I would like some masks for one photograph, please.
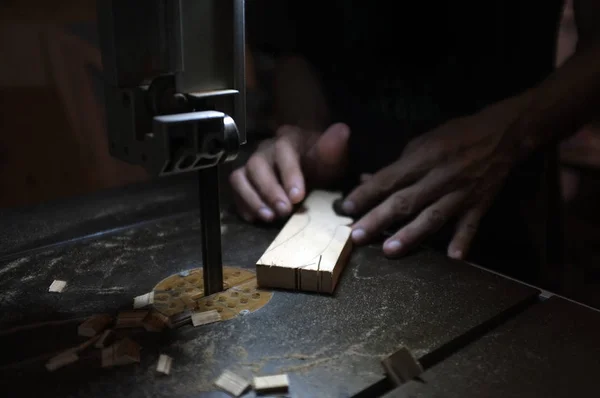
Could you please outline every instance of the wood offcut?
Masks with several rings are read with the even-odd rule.
[[[250,384],[246,379],[230,371],[226,370],[216,379],[214,383],[216,387],[226,392],[235,397],[242,395],[248,388]]]
[[[101,357],[101,363],[103,368],[117,366],[127,365],[140,362],[140,346],[132,340],[128,338],[125,338],[102,350]]]
[[[211,311],[198,312],[191,315],[192,324],[195,327],[211,323],[217,322],[221,320],[221,316],[217,310],[209,310]]]
[[[89,318],[78,327],[78,335],[86,337],[92,337],[98,334],[103,332],[113,321],[112,317],[108,314],[99,314],[93,316]]]
[[[281,375],[264,376],[258,377],[254,377],[253,383],[255,391],[260,394],[273,393],[284,393],[288,391],[289,387],[289,380],[287,374],[279,374]]]
[[[67,283],[66,281],[58,280],[54,280],[50,286],[49,288],[49,292],[60,293],[66,288]]]
[[[352,248],[350,235],[352,219],[337,215],[333,208],[334,201],[342,196],[337,193],[322,191],[313,191],[306,199],[301,208],[290,219],[256,264],[258,285],[262,287],[277,288],[326,293],[333,293],[343,269],[348,261]]]
[[[157,372],[162,373],[168,375],[170,374],[172,365],[172,359],[169,355],[161,354],[157,363]]]

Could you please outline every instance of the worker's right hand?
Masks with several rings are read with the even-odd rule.
[[[324,133],[306,131],[298,127],[286,125],[279,128],[276,133],[275,138],[264,141],[244,166],[234,171],[230,176],[236,205],[241,217],[250,222],[257,220],[268,222],[290,215],[293,205],[303,200],[307,191],[307,186],[316,187],[323,186],[341,177],[346,165],[348,153],[349,126],[341,123],[332,124]]]

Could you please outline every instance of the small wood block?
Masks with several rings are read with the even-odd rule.
[[[204,297],[204,292],[200,290],[195,292],[188,296],[193,300],[198,300]]]
[[[99,339],[95,344],[95,348],[104,348],[108,346],[113,343],[116,338],[116,334],[115,333],[112,329],[108,329],[103,332]]]
[[[230,371],[226,370],[215,380],[214,385],[218,388],[236,397],[237,397],[244,393],[250,385],[248,381],[242,377]]]
[[[161,354],[158,361],[156,370],[161,373],[168,375],[170,374],[172,363],[172,358],[164,354]]]
[[[143,327],[143,320],[145,319],[149,312],[148,310],[136,310],[130,311],[120,312],[117,317],[116,321],[115,328],[130,328]]]
[[[289,388],[289,380],[287,374],[282,374],[280,375],[264,376],[258,377],[254,377],[253,383],[255,391],[260,394],[264,393],[283,392],[287,392]]]
[[[61,293],[65,288],[67,284],[67,282],[66,281],[58,280],[54,280],[50,286],[49,288],[49,292],[54,292]]]
[[[150,311],[144,319],[142,323],[145,329],[150,332],[159,332],[165,329],[169,323],[169,318],[157,311]]]
[[[342,217],[336,214],[333,208],[333,202],[342,196],[337,193],[316,190],[307,197],[302,207],[292,216],[278,235],[257,262],[257,282],[260,287],[277,288],[326,293],[333,293],[343,269],[348,261],[352,248],[350,235],[352,219],[347,217]]]
[[[128,338],[125,338],[102,350],[102,367],[109,367],[126,365],[140,362],[140,346],[132,340]]]
[[[86,337],[92,337],[104,331],[113,320],[111,316],[107,314],[99,314],[91,317],[78,326],[78,335]]]
[[[192,312],[187,310],[180,313],[172,315],[169,319],[169,321],[168,325],[171,329],[180,327],[190,322],[191,320]]]
[[[52,372],[62,367],[66,366],[79,360],[79,357],[76,351],[72,350],[68,350],[50,359],[45,365],[47,370]]]
[[[133,308],[135,309],[139,309],[148,307],[154,304],[154,291],[138,296],[134,298]]]
[[[403,347],[393,354],[382,361],[382,364],[387,374],[394,383],[398,386],[418,376],[423,372],[423,368],[406,347]]]
[[[211,310],[209,311],[199,312],[192,314],[191,319],[194,327],[203,325],[216,322],[221,320],[221,316],[217,310]]]

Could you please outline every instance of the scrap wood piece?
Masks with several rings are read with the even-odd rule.
[[[216,322],[221,320],[221,314],[216,310],[207,311],[194,313],[191,316],[192,323],[194,327],[203,325]]]
[[[134,298],[133,308],[135,309],[139,309],[148,307],[154,304],[154,291],[138,296]]]
[[[105,348],[112,344],[116,338],[116,334],[115,334],[114,330],[110,329],[106,330],[105,330],[98,340],[97,340],[95,344],[95,348]]]
[[[145,319],[149,312],[148,310],[135,310],[129,311],[120,312],[117,317],[115,325],[115,328],[130,328],[143,327],[143,320]]]
[[[67,282],[62,280],[54,280],[50,286],[49,288],[49,292],[53,292],[60,293],[64,290],[67,284]]]
[[[423,371],[421,364],[416,360],[408,348],[403,347],[382,361],[382,364],[388,376],[398,386],[420,375]]]
[[[316,190],[312,192],[306,199],[301,209],[292,216],[265,252],[256,263],[257,279],[259,287],[278,288],[327,293],[333,293],[342,271],[348,260],[352,249],[350,224],[353,219],[337,215],[333,208],[334,201],[342,196],[337,193]]]
[[[237,397],[244,393],[251,384],[244,378],[230,371],[226,370],[215,380],[214,385],[218,388],[236,397]]]
[[[140,346],[132,340],[128,338],[124,338],[123,340],[118,341],[110,346],[102,350],[101,357],[102,368],[126,365],[140,362]]]
[[[169,375],[171,370],[172,363],[172,359],[169,355],[161,354],[157,363],[157,371],[164,374]]]
[[[78,335],[86,337],[92,337],[104,331],[112,321],[112,317],[108,314],[99,314],[91,317],[78,326]]]
[[[57,355],[53,357],[47,362],[45,366],[47,370],[51,372],[68,365],[78,361],[79,360],[79,356],[75,350],[70,349]]]
[[[79,345],[70,348],[50,358],[46,364],[46,370],[53,371],[72,363],[77,362],[80,358],[79,354],[86,350],[86,349],[94,344],[98,340],[100,336],[94,336]]]
[[[254,377],[253,383],[255,391],[258,393],[288,392],[289,387],[289,380],[287,374],[279,374],[281,375],[262,376],[258,377]]]
[[[144,319],[143,318],[142,324],[146,331],[153,332],[160,332],[165,329],[169,323],[169,318],[161,313],[157,311],[150,311]]]

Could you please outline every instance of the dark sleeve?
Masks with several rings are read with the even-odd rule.
[[[301,55],[311,59],[318,58],[328,46],[328,40],[330,36],[326,29],[327,21],[331,21],[333,6],[325,4],[321,4],[315,0],[246,0],[246,28],[248,44],[252,50],[277,56],[287,54]]]
[[[295,52],[297,45],[297,20],[294,16],[294,2],[285,0],[248,0],[246,3],[246,32],[248,45],[254,51],[270,54],[276,56],[286,53]]]

